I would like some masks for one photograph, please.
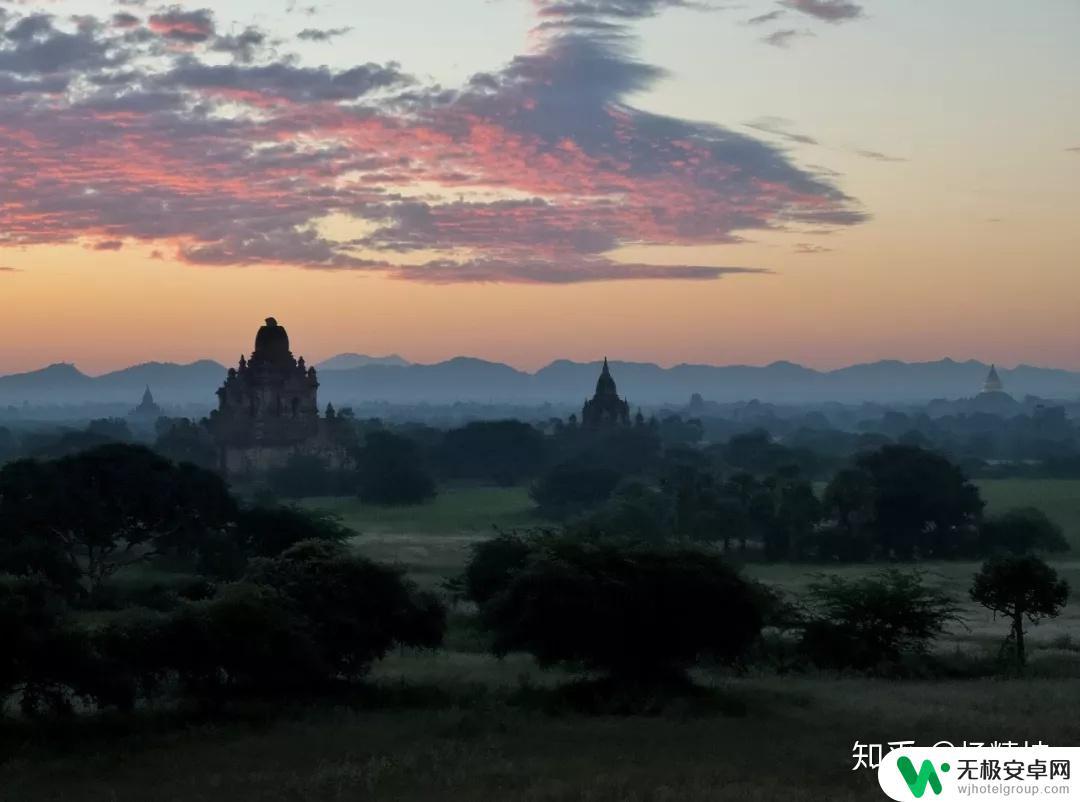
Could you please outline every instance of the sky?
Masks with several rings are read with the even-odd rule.
[[[533,370],[556,358],[759,365],[783,359],[822,368],[887,358],[921,361],[945,357],[1080,368],[1080,56],[1080,5],[1074,0],[948,0],[715,0],[273,0],[158,4],[150,0],[0,0],[0,373],[27,371],[62,360],[94,374],[146,361],[236,360],[271,314],[290,330],[294,352],[313,361],[341,352],[396,353],[422,363],[468,354]]]

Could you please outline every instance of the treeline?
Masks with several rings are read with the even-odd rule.
[[[446,610],[434,595],[419,591],[399,570],[352,555],[343,542],[354,534],[331,518],[290,507],[249,507],[236,502],[218,475],[189,464],[177,465],[140,446],[112,444],[55,460],[22,460],[0,467],[0,691],[0,700],[15,697],[25,714],[57,713],[84,707],[132,709],[137,702],[165,695],[215,703],[240,695],[307,695],[355,681],[395,646],[437,647],[442,641]],[[118,572],[143,564],[156,569],[151,585],[117,581]],[[105,623],[89,623],[85,613],[111,611]]]
[[[212,706],[240,697],[299,698],[352,688],[394,647],[436,648],[443,642],[448,612],[439,597],[420,590],[397,570],[354,555],[345,543],[353,534],[334,519],[290,507],[245,505],[234,498],[219,475],[190,464],[176,464],[139,445],[112,444],[52,460],[19,460],[0,467],[0,681],[0,699],[15,701],[27,716],[107,708],[130,710],[140,703],[166,697]],[[479,626],[493,653],[528,652],[540,663],[590,672],[588,698],[605,698],[606,690],[693,689],[690,669],[703,665],[764,666],[788,671],[801,666],[896,672],[908,658],[922,659],[956,616],[956,602],[927,586],[920,576],[891,570],[858,580],[823,579],[793,599],[746,578],[710,538],[641,538],[634,529],[636,515],[606,530],[594,520],[579,520],[554,533],[504,534],[476,547],[462,577],[447,588],[477,606]],[[1014,553],[989,559],[971,583],[970,598],[1007,618],[1016,666],[1024,666],[1026,625],[1061,613],[1069,587],[1034,553],[1047,545],[1037,538],[1006,544]],[[933,460],[931,480],[968,496],[962,474],[941,457],[892,445],[852,470],[901,477]],[[680,475],[694,481],[651,491],[671,496],[678,516],[714,515],[699,468]],[[119,571],[146,564],[157,570],[151,586],[118,581]],[[799,498],[803,491],[775,490],[767,477],[751,487],[734,478],[731,492],[747,491],[755,507],[754,486]],[[949,539],[924,533],[913,549],[944,548]]]
[[[1039,510],[1023,508],[987,517],[979,490],[962,469],[942,455],[917,446],[892,444],[861,452],[824,483],[811,483],[797,463],[786,462],[792,453],[759,432],[736,437],[720,447],[704,449],[669,449],[635,473],[629,459],[605,464],[590,457],[561,464],[538,477],[531,490],[541,512],[578,534],[610,536],[643,543],[682,542],[717,545],[725,552],[738,552],[742,559],[825,562],[974,558],[1002,553],[1055,552],[1069,549],[1062,529]]]

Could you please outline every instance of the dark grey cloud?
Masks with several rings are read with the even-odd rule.
[[[215,242],[184,247],[180,253],[186,261],[196,264],[215,265],[303,264],[307,266],[331,269],[362,269],[385,268],[385,262],[355,258],[341,252],[337,244],[326,239],[309,229],[279,228],[270,230],[256,230],[231,232]]]
[[[69,79],[65,76],[48,76],[40,78],[20,78],[0,72],[0,97],[10,97],[18,95],[50,95],[65,91],[69,83]]]
[[[167,39],[189,44],[206,42],[215,35],[215,25],[213,13],[210,9],[189,10],[174,5],[151,15],[148,20],[149,28]]]
[[[771,46],[781,48],[785,48],[789,46],[794,39],[813,36],[809,31],[803,31],[795,29],[782,29],[773,32],[762,38],[762,42]]]
[[[96,29],[81,26],[73,33],[60,30],[55,27],[51,15],[32,14],[17,19],[3,30],[3,36],[0,40],[0,72],[23,76],[92,71],[113,65],[119,58],[110,52],[108,43],[100,38]]]
[[[788,8],[817,18],[832,23],[837,23],[859,18],[863,13],[862,6],[849,0],[782,0],[781,4]]]
[[[306,28],[302,30],[297,34],[297,38],[301,40],[319,42],[326,42],[338,37],[345,35],[352,31],[352,27],[340,27],[336,28],[323,29],[313,28]]]
[[[93,250],[102,251],[120,251],[124,246],[124,242],[121,240],[101,240],[93,244]]]
[[[160,78],[159,85],[197,89],[231,90],[258,93],[270,97],[286,98],[298,102],[312,101],[353,100],[377,90],[403,86],[411,80],[397,69],[396,65],[365,64],[343,71],[333,71],[325,67],[315,68],[298,67],[284,62],[253,66],[233,65],[211,65],[189,58]]]
[[[1080,153],[1080,146],[1075,146],[1077,147],[1072,147],[1066,148],[1066,152]]]
[[[237,61],[243,63],[250,63],[263,52],[268,40],[266,33],[257,28],[249,26],[238,34],[217,35],[213,40],[210,49],[214,51],[228,53]]]
[[[119,12],[113,15],[112,20],[113,25],[122,28],[130,28],[135,27],[141,24],[141,19],[133,14],[126,12]]]
[[[608,17],[626,20],[632,20],[655,16],[662,11],[671,8],[690,8],[702,10],[711,10],[717,8],[714,4],[692,0],[534,0],[541,17]]]
[[[780,9],[750,18],[745,21],[745,24],[750,25],[760,25],[777,20],[785,14],[784,10]]]

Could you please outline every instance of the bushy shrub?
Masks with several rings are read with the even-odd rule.
[[[330,668],[321,659],[316,639],[307,621],[292,610],[279,595],[264,587],[244,583],[227,587],[214,599],[184,606],[165,620],[158,643],[161,649],[161,662],[175,670],[184,692],[197,696],[210,697],[244,693],[269,694],[304,694],[324,684],[330,676]]]
[[[343,525],[339,518],[325,511],[308,510],[293,506],[259,506],[240,510],[235,524],[231,529],[208,533],[200,546],[198,566],[202,572],[227,579],[237,579],[243,574],[250,559],[261,557],[275,557],[299,542],[316,540],[339,543],[357,534]]]
[[[979,537],[981,551],[985,554],[1003,553],[1022,554],[1033,552],[1056,552],[1067,551],[1069,547],[1062,528],[1041,511],[1031,506],[1012,510],[986,520],[982,525]]]
[[[654,548],[626,548],[608,544],[586,544],[560,540],[545,543],[534,554],[525,568],[513,574],[507,586],[482,606],[483,622],[493,632],[495,652],[529,651],[543,667],[560,663],[599,669],[620,680],[647,683],[683,677],[684,670],[702,657],[728,662],[739,659],[758,636],[762,625],[761,600],[753,585],[717,555],[697,550]]]
[[[924,653],[931,642],[943,632],[949,623],[957,618],[955,605],[952,599],[926,586],[919,573],[904,573],[894,569],[880,572],[873,576],[850,580],[831,576],[809,585],[809,611],[800,645],[808,658],[817,665],[834,668],[871,669],[900,660],[905,653]]]
[[[0,580],[0,679],[0,704],[15,695],[24,714],[67,713],[71,711],[89,660],[86,633],[69,625],[64,602],[46,582],[39,580]]]
[[[362,675],[373,661],[382,657],[395,645],[433,648],[441,644],[445,625],[445,609],[431,594],[421,592],[396,569],[351,555],[338,545],[325,541],[309,541],[292,546],[276,558],[254,561],[248,574],[248,581],[272,590],[307,623],[306,630],[314,640],[321,659],[336,672],[352,677]]]
[[[637,481],[626,481],[619,485],[612,496],[597,509],[574,522],[569,528],[574,537],[591,540],[612,539],[632,543],[657,545],[669,541],[676,535],[674,505],[671,498],[662,492]]]
[[[514,533],[501,533],[497,536],[474,545],[463,575],[464,593],[465,598],[478,604],[483,604],[505,588],[514,574],[524,568],[535,548],[535,538]]]

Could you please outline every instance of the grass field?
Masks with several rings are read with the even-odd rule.
[[[375,667],[370,693],[348,705],[264,711],[242,720],[162,725],[152,718],[102,739],[92,724],[70,736],[64,753],[30,743],[0,762],[0,801],[173,802],[363,800],[474,800],[498,802],[667,802],[704,800],[814,802],[827,798],[844,802],[881,799],[872,771],[852,771],[852,743],[1031,740],[1071,746],[1080,744],[1080,720],[1071,713],[1080,694],[1080,599],[1060,619],[1031,630],[1031,678],[893,681],[812,673],[780,676],[703,669],[695,675],[722,703],[703,709],[691,703],[673,704],[656,716],[587,716],[542,702],[568,674],[540,671],[526,655],[492,658],[465,605],[452,612],[446,648],[435,653],[397,652]],[[457,488],[418,508],[385,511],[345,498],[310,503],[334,511],[361,534],[352,543],[363,555],[401,564],[426,587],[460,571],[471,545],[491,535],[492,528],[534,524],[527,495],[521,489]],[[1044,508],[1078,540],[1080,482],[1006,481],[982,483],[991,511],[1030,504]],[[963,621],[939,646],[941,654],[994,654],[1008,627],[968,602]],[[746,565],[749,575],[797,595],[823,568],[809,565]],[[924,566],[928,580],[964,600],[975,563],[940,563]],[[1054,564],[1080,593],[1080,562],[1070,556]],[[868,571],[866,566],[841,566],[827,570],[851,576]]]
[[[991,514],[999,513],[1015,507],[1032,506],[1040,509],[1064,528],[1067,538],[1075,550],[1080,550],[1080,480],[1028,479],[999,479],[976,481],[987,504],[987,511]]]
[[[1063,712],[1075,705],[1077,685],[1060,681],[987,681],[896,684],[857,679],[749,678],[719,682],[723,691],[746,706],[740,715],[673,713],[657,717],[551,715],[515,708],[491,692],[421,709],[282,710],[277,721],[192,726],[177,734],[132,734],[106,747],[85,743],[62,757],[35,759],[29,754],[0,765],[0,800],[72,802],[232,802],[257,799],[270,802],[474,800],[478,802],[696,802],[707,800],[730,802],[862,802],[882,799],[872,771],[852,771],[852,743],[886,743],[890,741],[1035,740],[1074,745],[1080,742],[1080,722]],[[477,685],[486,685],[495,666],[475,676]]]
[[[328,510],[340,516],[345,524],[362,534],[386,535],[429,534],[489,534],[494,527],[513,528],[537,524],[527,487],[460,486],[442,489],[432,502],[409,507],[382,507],[364,504],[354,498],[312,499],[308,505]]]

